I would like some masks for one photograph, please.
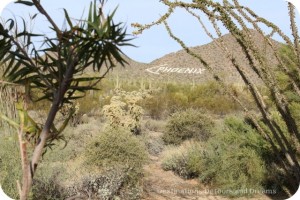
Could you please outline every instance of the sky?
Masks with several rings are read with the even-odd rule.
[[[160,26],[146,31],[141,35],[135,37],[132,43],[138,47],[123,48],[124,53],[134,60],[147,63],[159,58],[166,54],[180,50],[181,48],[176,42],[170,39],[164,27]],[[167,8],[158,0],[109,0],[105,8],[107,12],[114,10],[117,5],[119,7],[115,17],[115,22],[124,22],[127,28],[129,34],[134,30],[130,25],[133,23],[150,23],[158,18],[166,12]],[[278,25],[286,34],[290,35],[289,22],[287,12],[287,3],[283,0],[240,0],[240,3],[249,7],[255,11],[259,15]],[[189,46],[196,46],[205,44],[210,42],[209,38],[205,36],[198,27],[195,21],[189,17],[181,10],[176,10],[176,12],[169,21],[173,31]],[[89,6],[90,0],[41,0],[42,4],[58,24],[62,27],[64,22],[63,17],[63,12],[62,8],[66,8],[69,12],[71,17],[76,18],[81,18],[82,14],[87,12]],[[28,17],[28,13],[36,13],[37,11],[28,7],[21,5],[10,3],[1,11],[1,20],[9,19],[13,16],[20,17]],[[49,25],[43,16],[38,16],[36,22],[29,25],[34,27],[34,30],[49,34],[52,34],[47,27]],[[0,0],[0,7],[3,5],[12,0]],[[297,21],[298,27],[300,27],[299,16],[299,12],[297,12]],[[299,199],[300,193],[298,190],[297,198],[295,194],[294,199]],[[292,0],[294,1],[300,4],[300,0]],[[3,199],[3,194],[0,194],[0,198]],[[188,0],[182,0],[188,2]]]
[[[122,49],[125,54],[136,61],[148,63],[169,53],[177,51],[181,49],[180,45],[171,39],[163,26],[156,26],[137,36],[130,36],[134,38],[131,43],[138,47],[127,47]],[[167,11],[167,7],[158,0],[108,0],[105,8],[105,12],[112,12],[118,5],[118,9],[114,19],[117,22],[123,22],[127,28],[127,33],[131,34],[135,29],[131,27],[131,23],[135,23],[146,24],[156,20]],[[176,9],[175,13],[168,21],[172,29],[176,35],[183,39],[187,46],[196,46],[205,44],[211,41],[200,28],[196,21],[187,14],[184,10]],[[240,0],[240,3],[249,7],[255,11],[259,15],[278,25],[286,34],[290,35],[287,7],[287,3],[283,0]],[[59,26],[63,27],[64,22],[63,17],[63,8],[67,9],[71,17],[76,19],[81,18],[86,15],[91,0],[41,0],[42,4],[54,19]],[[25,7],[20,4],[10,3],[2,10],[1,17],[6,20],[13,16],[20,17],[24,17],[28,19],[28,13],[37,13],[35,9],[29,7]],[[47,34],[51,34],[51,31],[47,28],[49,24],[42,15],[38,15],[35,23],[28,24],[36,31],[40,31]],[[299,20],[299,16],[297,16],[297,22],[300,26]],[[183,0],[187,2],[191,2],[191,0]]]

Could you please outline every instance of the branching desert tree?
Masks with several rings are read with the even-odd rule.
[[[156,25],[164,25],[170,37],[180,44],[183,49],[189,54],[194,57],[212,74],[214,78],[222,87],[244,110],[248,118],[258,131],[271,145],[277,157],[280,168],[285,170],[286,174],[289,178],[291,191],[295,191],[298,187],[300,180],[300,168],[299,161],[295,149],[300,143],[299,123],[296,118],[291,107],[292,102],[285,92],[278,79],[278,73],[285,77],[289,86],[289,91],[295,97],[300,98],[300,58],[299,35],[297,26],[295,20],[295,7],[290,3],[288,3],[288,10],[290,18],[290,25],[292,34],[290,36],[285,33],[275,24],[257,15],[254,11],[247,7],[240,4],[238,0],[225,0],[219,2],[208,0],[194,0],[190,2],[180,1],[162,0],[162,3],[169,7],[168,11],[157,20],[150,24],[142,25],[137,23],[132,25],[137,28],[135,33],[140,34],[144,31]],[[227,85],[215,68],[211,67],[208,60],[205,60],[203,56],[189,48],[181,39],[174,34],[168,23],[168,19],[176,12],[176,9],[182,9],[197,20],[204,33],[212,39],[222,51],[234,68],[240,75],[256,103],[261,115],[259,116],[249,110],[246,104],[241,101]],[[237,59],[229,45],[224,42],[222,30],[225,29],[229,31],[242,50],[242,54],[247,58],[248,64],[244,65],[238,62]],[[258,47],[252,36],[253,30],[263,38],[264,44],[267,48],[271,49],[273,55],[278,65],[274,66],[268,59],[263,49]],[[277,44],[272,38],[275,34],[279,35],[285,43],[283,46],[289,50],[289,56],[296,59],[290,59],[280,53],[280,49]],[[254,72],[270,95],[271,107],[264,97],[265,93],[260,90],[261,85],[258,85],[253,78],[252,74]],[[274,112],[278,112],[284,125],[275,120],[272,114]],[[270,34],[265,34],[263,27],[267,27]],[[208,19],[208,23],[204,23],[204,19]],[[210,30],[208,27],[214,27]],[[259,118],[262,118],[263,124]]]
[[[27,199],[30,191],[35,173],[42,155],[48,147],[52,145],[55,140],[63,138],[61,134],[66,125],[67,121],[60,127],[56,127],[53,123],[57,113],[64,104],[70,103],[75,99],[83,97],[86,91],[93,90],[98,82],[118,63],[124,65],[126,62],[123,57],[119,46],[130,45],[128,37],[122,23],[114,23],[113,18],[115,11],[111,14],[104,16],[102,8],[105,1],[100,0],[100,6],[97,7],[96,2],[91,3],[87,19],[74,20],[70,18],[66,10],[64,12],[67,26],[64,30],[60,29],[53,19],[43,6],[41,0],[20,0],[15,2],[28,6],[32,6],[36,8],[39,14],[45,17],[50,27],[55,33],[54,38],[43,34],[33,33],[28,29],[24,19],[22,27],[15,19],[10,19],[5,22],[0,24],[0,61],[5,68],[2,82],[5,81],[25,86],[26,94],[30,94],[33,90],[39,94],[39,99],[35,100],[49,100],[51,103],[51,107],[48,113],[47,118],[43,125],[37,125],[27,114],[26,107],[19,102],[18,106],[18,110],[20,114],[20,124],[13,124],[19,128],[19,141],[21,149],[22,164],[23,174],[22,183],[18,185],[21,200]],[[34,145],[33,152],[28,152],[27,143],[25,139],[25,129],[27,134],[37,134],[37,139]],[[98,75],[92,76],[84,76],[84,72],[89,68],[99,72]],[[38,48],[36,46],[35,40],[43,40],[43,46]]]

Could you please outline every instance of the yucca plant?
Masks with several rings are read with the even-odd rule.
[[[74,21],[69,17],[68,12],[64,10],[67,27],[65,30],[61,30],[44,8],[40,0],[22,0],[15,2],[28,6],[34,6],[45,18],[56,35],[53,38],[43,34],[33,33],[28,30],[24,18],[23,21],[24,26],[20,32],[17,22],[13,19],[10,19],[5,22],[0,24],[0,62],[5,65],[3,80],[25,86],[27,96],[33,91],[38,91],[40,95],[37,101],[44,100],[48,100],[52,103],[45,123],[38,128],[40,128],[39,137],[29,160],[27,159],[26,146],[24,139],[24,134],[20,131],[19,135],[21,149],[23,177],[22,185],[19,184],[20,199],[27,199],[39,161],[46,147],[54,141],[60,134],[64,127],[59,128],[55,128],[53,122],[57,113],[64,103],[72,103],[72,100],[84,97],[85,92],[91,90],[96,89],[95,86],[118,62],[123,66],[126,62],[123,57],[119,46],[130,45],[128,37],[122,23],[114,23],[113,18],[116,10],[111,14],[104,16],[102,8],[106,0],[100,0],[100,7],[97,7],[96,2],[91,3],[87,19]],[[88,67],[100,73],[94,77],[82,75]],[[43,45],[39,50],[33,42],[35,39],[43,39]],[[27,112],[24,108],[21,112]],[[18,126],[22,129],[23,125]]]

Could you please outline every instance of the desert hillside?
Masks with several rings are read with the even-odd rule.
[[[172,82],[179,82],[184,83],[189,82],[202,83],[213,79],[211,73],[207,71],[197,58],[190,55],[184,50],[168,54],[149,63],[139,63],[127,57],[128,64],[123,67],[117,66],[110,75],[113,76],[119,76],[119,78],[125,78],[145,79],[153,81]],[[228,83],[243,83],[237,71],[235,70],[230,61],[222,50],[218,45],[217,42],[222,40],[239,64],[251,71],[249,62],[242,52],[242,48],[231,34],[227,34],[217,40],[207,44],[190,48],[190,50],[203,58],[216,73],[220,76]],[[258,32],[252,31],[251,37],[255,46],[257,46],[266,56],[271,66],[277,66],[277,61],[270,47],[266,48],[266,44],[262,36]],[[272,39],[275,48],[279,48],[280,43]],[[251,73],[252,77],[258,81],[255,74]]]
[[[282,171],[270,146],[249,120],[242,107],[217,84],[209,71],[196,59],[181,49],[148,63],[140,63],[128,58],[125,67],[117,65],[97,86],[100,90],[88,91],[84,97],[64,106],[56,116],[54,125],[62,125],[69,120],[63,134],[48,151],[42,159],[38,172],[35,178],[32,193],[32,200],[48,199],[69,200],[75,199],[166,200],[204,200],[208,199],[227,200],[234,198],[238,200],[279,200],[289,196],[287,177],[283,178]],[[259,123],[265,123],[247,87],[243,87],[243,81],[215,41],[205,45],[189,48],[193,52],[202,57],[217,74],[221,76],[241,102],[256,116]],[[14,181],[19,179],[21,166],[18,148],[5,127],[0,127],[0,180],[5,192],[12,197],[19,198]],[[257,85],[260,81],[250,66],[239,45],[232,35],[228,34],[216,40],[223,40],[239,64],[247,70]],[[44,124],[50,103],[42,101],[36,103],[32,101],[28,107],[28,114],[37,125]],[[251,36],[254,43],[266,57],[270,67],[276,67],[277,63],[271,49],[266,47],[261,35],[253,31]],[[9,96],[8,88],[3,88],[1,99],[7,99],[0,109],[5,107],[9,110],[15,106]],[[299,103],[292,97],[289,101],[295,101],[291,110],[297,110]],[[263,97],[268,100],[272,98],[269,93],[262,91]],[[273,40],[274,48],[279,48],[281,44]],[[27,140],[35,142],[37,133]],[[278,121],[277,111],[270,114]],[[280,81],[285,85],[285,77],[281,77]],[[267,105],[272,109],[272,103],[266,101]],[[296,147],[295,152],[299,155],[300,148]],[[300,121],[299,115],[294,113],[296,119]],[[94,75],[96,73],[88,70],[88,74]],[[295,138],[287,138],[291,141]]]

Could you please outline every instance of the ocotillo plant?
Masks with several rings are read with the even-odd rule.
[[[194,57],[209,71],[222,87],[244,110],[253,125],[264,137],[271,145],[277,157],[280,168],[284,169],[290,181],[290,186],[291,192],[295,192],[298,187],[300,180],[300,167],[299,160],[295,151],[295,144],[299,145],[300,141],[299,124],[296,117],[293,113],[293,104],[298,103],[294,99],[300,99],[300,50],[298,29],[295,20],[295,7],[290,3],[288,3],[288,11],[290,18],[290,24],[292,35],[288,36],[275,24],[257,15],[254,11],[247,7],[240,4],[238,0],[225,0],[219,2],[208,0],[194,0],[190,2],[162,0],[162,3],[169,7],[168,11],[157,20],[150,24],[142,25],[137,23],[132,25],[137,28],[136,34],[139,34],[148,29],[156,25],[164,25],[170,37],[180,44],[187,53]],[[216,42],[234,69],[238,72],[251,93],[254,100],[260,112],[260,118],[262,118],[263,124],[234,93],[225,83],[222,78],[210,64],[202,56],[186,46],[185,42],[176,36],[169,25],[168,20],[178,9],[183,9],[198,22],[204,33]],[[224,28],[230,32],[240,47],[241,52],[249,64],[248,68],[238,62],[236,56],[226,43],[222,40],[222,29]],[[276,67],[266,58],[265,49],[258,48],[251,36],[254,32],[262,37],[266,48],[271,49],[272,52],[278,65]],[[272,38],[274,34],[280,36],[293,59],[284,59],[280,54],[280,50],[276,48],[276,44]],[[271,107],[267,105],[267,103],[252,76],[251,72],[257,75],[270,95]],[[289,93],[293,95],[293,100],[289,97],[280,83],[278,76],[279,72],[287,80]],[[274,111],[278,112],[283,123],[283,126],[271,116]],[[265,35],[263,27],[267,27],[270,33]],[[204,23],[204,17],[210,23]],[[286,128],[287,134],[284,133]]]

